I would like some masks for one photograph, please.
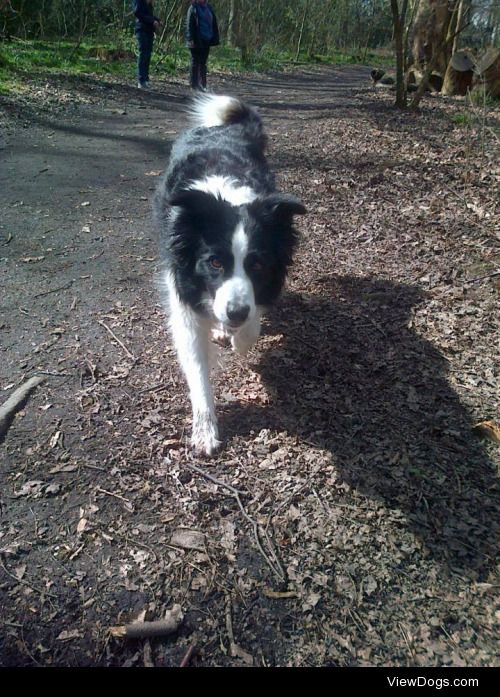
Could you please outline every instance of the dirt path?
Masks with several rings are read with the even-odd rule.
[[[420,116],[394,114],[388,97],[371,90],[367,67],[238,78],[214,77],[213,90],[238,94],[261,108],[271,140],[271,156],[282,189],[301,195],[309,210],[288,292],[266,323],[265,333],[247,365],[227,354],[216,384],[226,448],[214,461],[196,460],[185,448],[189,431],[189,403],[166,333],[155,284],[156,246],[149,203],[172,140],[185,124],[186,88],[180,81],[162,82],[149,94],[118,83],[55,81],[25,103],[24,114],[8,105],[0,145],[0,386],[5,396],[30,375],[42,373],[48,378],[15,421],[1,447],[0,604],[0,661],[2,665],[179,665],[189,646],[196,643],[195,665],[494,665],[494,561],[498,528],[493,445],[479,440],[470,429],[473,422],[496,417],[494,353],[498,299],[494,243],[496,170],[490,141],[471,140],[450,120],[464,105],[430,98]],[[128,643],[109,637],[108,629],[146,611],[148,619],[160,619],[175,602],[186,615],[177,635],[162,641]],[[256,525],[251,525],[229,490],[189,469],[190,463],[244,492],[240,501]],[[231,649],[229,616],[237,650]],[[487,124],[499,124],[493,112]]]

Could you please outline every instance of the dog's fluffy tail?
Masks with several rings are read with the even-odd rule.
[[[220,95],[201,95],[195,98],[191,108],[191,114],[192,120],[195,126],[208,128],[232,124],[243,124],[253,130],[256,135],[263,135],[262,121],[256,109],[246,104],[238,98]]]

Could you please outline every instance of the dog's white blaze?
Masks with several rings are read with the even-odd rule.
[[[255,199],[257,195],[250,187],[238,185],[237,181],[231,178],[217,175],[213,175],[201,180],[194,181],[189,188],[206,192],[211,194],[217,198],[221,198],[226,201],[235,206],[239,206],[249,203]]]
[[[234,262],[233,275],[227,280],[223,284],[218,290],[215,296],[213,305],[214,313],[217,319],[224,324],[229,324],[229,319],[227,313],[228,304],[234,307],[240,307],[247,306],[250,308],[247,321],[252,320],[255,316],[256,309],[253,285],[244,268],[244,261],[248,251],[248,237],[241,222],[237,227],[233,235],[232,242],[232,251]]]

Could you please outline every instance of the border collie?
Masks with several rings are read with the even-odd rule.
[[[173,145],[168,166],[157,190],[154,202],[154,213],[160,233],[161,256],[164,268],[162,280],[166,289],[170,328],[180,363],[188,384],[193,413],[192,446],[203,454],[212,455],[220,445],[213,394],[209,377],[210,366],[209,349],[212,334],[229,339],[235,352],[244,355],[259,337],[262,312],[277,299],[282,289],[298,235],[293,226],[293,215],[307,212],[299,199],[276,191],[273,177],[265,158],[266,138],[258,111],[232,96],[202,95],[195,100],[192,110],[195,126],[181,135]]]

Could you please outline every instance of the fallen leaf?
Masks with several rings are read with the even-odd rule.
[[[27,568],[26,564],[22,564],[14,569],[14,573],[17,579],[20,580],[24,577]]]
[[[32,480],[27,482],[22,486],[20,490],[14,493],[14,498],[39,494],[44,483],[43,481],[39,480]]]
[[[230,656],[235,657],[242,659],[247,665],[251,666],[254,664],[254,660],[252,656],[235,643],[231,643],[230,650]]]
[[[61,641],[67,641],[84,637],[81,631],[77,629],[72,630],[63,630],[56,638],[56,640]]]
[[[199,531],[180,528],[173,532],[170,541],[171,545],[187,549],[194,549],[200,551],[205,551],[205,535]]]
[[[88,522],[88,519],[81,517],[77,525],[77,534],[82,534],[87,526]]]

